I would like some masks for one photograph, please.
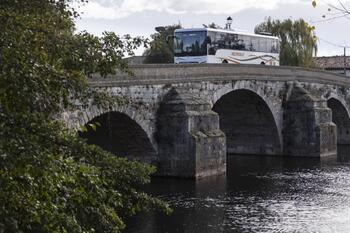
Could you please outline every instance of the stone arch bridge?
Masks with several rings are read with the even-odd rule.
[[[116,154],[155,164],[158,168],[158,175],[181,177],[202,177],[225,172],[226,166],[226,154],[250,154],[284,156],[317,157],[334,156],[337,152],[337,144],[350,144],[350,120],[349,116],[350,100],[350,81],[346,77],[324,72],[298,68],[217,64],[193,65],[169,65],[141,65],[132,67],[134,73],[133,77],[120,73],[113,77],[101,78],[96,77],[90,80],[90,86],[115,97],[123,97],[127,102],[107,111],[93,105],[75,112],[64,112],[62,116],[69,126],[77,129],[82,125],[99,122],[98,129],[79,134],[90,143],[96,144]]]

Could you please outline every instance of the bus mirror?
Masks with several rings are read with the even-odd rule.
[[[171,40],[172,40],[176,37],[172,35],[168,35],[167,37],[166,35],[166,42],[169,43],[170,41]]]
[[[207,44],[210,44],[211,46],[212,40],[211,42],[211,37],[209,36],[206,37]]]

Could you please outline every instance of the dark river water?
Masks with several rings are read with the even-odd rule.
[[[227,175],[208,178],[199,181],[155,178],[147,188],[148,192],[160,197],[169,203],[175,211],[169,216],[156,212],[139,215],[127,221],[128,226],[125,232],[130,233],[205,233],[250,232],[339,232],[350,233],[350,147],[339,147],[339,156],[325,160],[315,159],[248,156],[228,156],[227,169]]]

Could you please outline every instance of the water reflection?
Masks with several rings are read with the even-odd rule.
[[[350,147],[341,146],[338,157],[324,160],[314,159],[287,158],[248,156],[228,156],[227,176],[212,177],[195,182],[190,180],[184,180],[154,179],[151,185],[147,187],[148,191],[168,201],[174,209],[173,215],[167,216],[156,212],[140,215],[129,220],[126,232],[131,233],[141,232],[148,233],[209,233],[246,232],[350,232]]]

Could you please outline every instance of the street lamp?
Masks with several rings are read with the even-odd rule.
[[[231,29],[231,25],[233,21],[233,19],[229,16],[227,19],[226,27],[227,29]]]

